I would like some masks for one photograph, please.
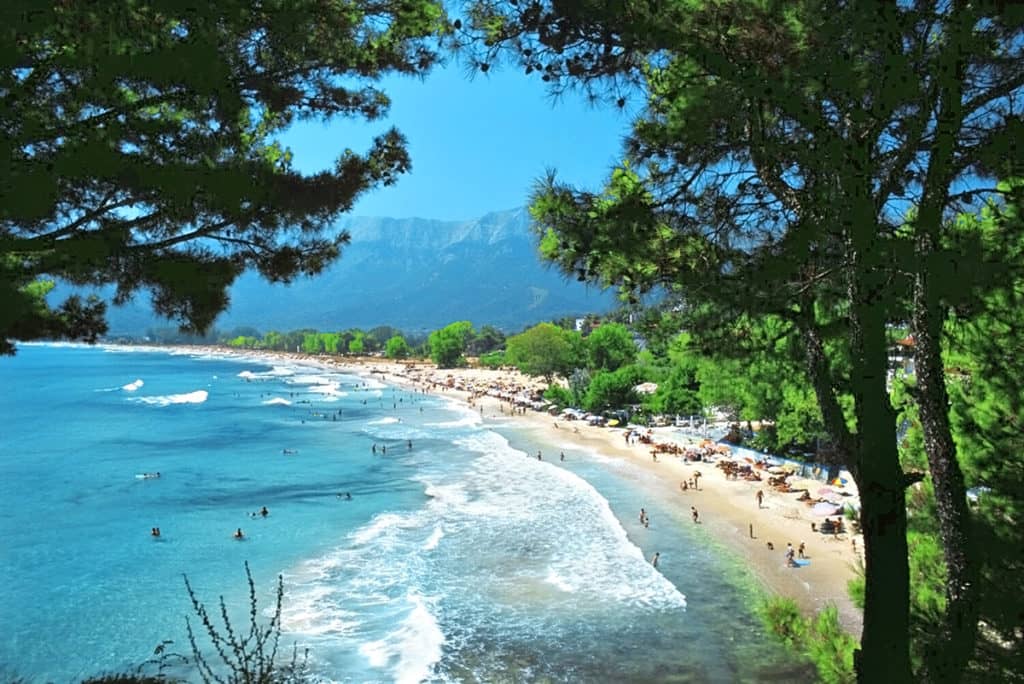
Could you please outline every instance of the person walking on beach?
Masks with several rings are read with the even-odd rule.
[[[757,499],[758,508],[761,509],[764,496],[764,494],[762,490],[758,490],[756,494],[756,501]]]
[[[691,506],[691,512],[692,518],[694,523],[699,523],[699,515],[698,510],[694,507],[696,506]]]
[[[700,471],[696,471],[695,470],[693,479],[694,483],[694,488],[698,490],[699,490],[699,480],[701,476],[701,475]]]
[[[660,556],[660,552],[656,552],[653,556],[651,561],[654,568],[657,568]]]
[[[797,555],[801,559],[805,559],[805,544],[802,540],[798,547]]]

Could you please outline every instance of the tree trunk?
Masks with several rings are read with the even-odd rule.
[[[912,682],[909,652],[909,574],[904,476],[899,464],[894,415],[886,388],[886,358],[884,318],[874,305],[861,320],[863,341],[859,356],[854,362],[853,376],[858,428],[856,477],[861,501],[861,526],[864,537],[866,586],[865,591],[864,625],[860,651],[856,658],[858,682]]]
[[[858,682],[912,682],[909,654],[909,578],[904,479],[899,464],[895,432],[895,418],[885,385],[887,364],[883,319],[876,305],[852,307],[851,320],[855,343],[853,378],[858,420],[857,436],[850,433],[833,389],[835,385],[818,331],[810,320],[800,321],[809,373],[829,436],[840,460],[844,461],[856,479],[861,501],[861,522],[865,548],[865,607],[860,649],[855,655]]]
[[[941,641],[929,647],[926,666],[929,681],[958,682],[973,652],[977,633],[979,606],[978,566],[971,548],[970,515],[967,503],[964,477],[956,456],[956,447],[952,438],[949,419],[949,403],[941,354],[942,310],[929,290],[927,269],[923,266],[915,281],[913,314],[914,357],[918,407],[933,487],[946,568],[946,612]]]
[[[886,334],[887,276],[881,256],[887,251],[879,246],[880,231],[875,219],[870,187],[863,177],[855,174],[844,179],[846,214],[844,218],[847,238],[847,292],[851,362],[850,378],[857,424],[855,471],[861,502],[861,522],[865,551],[865,607],[860,651],[854,654],[858,682],[864,684],[913,682],[910,654],[909,615],[909,573],[904,474],[899,463],[895,416],[887,388],[888,359]],[[871,154],[865,147],[850,146],[850,167],[866,168]]]

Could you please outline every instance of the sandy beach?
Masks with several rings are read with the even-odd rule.
[[[767,486],[767,471],[763,483],[728,478],[722,469],[708,462],[687,462],[681,457],[664,453],[652,459],[652,444],[638,442],[627,444],[624,428],[591,426],[580,420],[568,421],[528,408],[513,412],[512,404],[504,398],[516,393],[544,390],[546,382],[514,371],[475,368],[439,369],[427,361],[401,362],[372,357],[355,359],[266,352],[237,352],[224,348],[196,348],[206,352],[244,356],[277,357],[329,367],[374,378],[401,387],[445,396],[480,409],[483,420],[508,425],[511,415],[537,444],[571,442],[606,456],[624,459],[658,477],[649,480],[662,490],[656,494],[675,497],[683,510],[698,508],[702,529],[708,537],[743,560],[769,592],[793,598],[806,613],[814,613],[829,604],[836,604],[843,627],[859,639],[862,615],[847,595],[847,582],[855,577],[863,548],[861,537],[848,531],[835,537],[812,531],[812,525],[823,522],[793,493],[777,493]],[[784,561],[787,542],[795,548],[803,541],[809,565],[793,569]],[[653,442],[685,444],[686,438],[676,428],[651,428]],[[699,470],[699,489],[681,487],[681,482],[691,480]],[[760,506],[755,495],[760,489],[764,496]],[[851,482],[846,489],[855,495]]]

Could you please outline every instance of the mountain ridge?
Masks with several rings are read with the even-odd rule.
[[[431,219],[345,216],[335,225],[352,236],[338,261],[316,277],[299,279],[288,285],[270,285],[253,273],[243,274],[231,288],[231,305],[214,323],[220,330],[250,325],[262,331],[307,328],[330,330],[388,325],[412,332],[436,329],[456,320],[470,320],[475,326],[492,325],[513,332],[540,321],[609,310],[614,303],[611,294],[568,279],[540,260],[526,208],[491,212],[479,218],[462,221],[446,221]],[[108,311],[111,335],[142,331],[149,327],[167,326],[146,311],[146,297],[139,297],[133,304]]]

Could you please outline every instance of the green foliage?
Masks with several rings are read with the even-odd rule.
[[[613,372],[605,371],[598,371],[592,376],[582,403],[583,408],[592,412],[598,412],[616,408],[620,408],[639,403],[639,398],[633,388],[645,380],[642,371],[634,366],[625,366]]]
[[[837,608],[833,605],[829,605],[819,612],[809,626],[809,634],[806,643],[806,653],[815,665],[820,681],[826,684],[853,684],[856,680],[853,665],[857,641],[851,636],[843,631],[839,623]]]
[[[92,341],[105,330],[103,303],[74,297],[52,308],[32,289],[39,276],[57,278],[78,286],[116,285],[115,303],[125,303],[137,290],[150,290],[155,311],[194,331],[204,331],[227,304],[226,288],[248,267],[275,283],[320,272],[335,259],[350,237],[333,229],[336,220],[367,189],[392,184],[411,167],[403,136],[395,129],[382,131],[363,154],[339,145],[334,165],[312,174],[301,174],[277,138],[298,120],[348,118],[376,121],[386,114],[390,100],[375,84],[391,73],[425,74],[436,60],[433,43],[446,24],[442,3],[423,0],[393,4],[325,3],[314,0],[258,3],[236,0],[208,3],[66,3],[44,6],[30,0],[11,0],[3,5],[0,87],[5,103],[0,113],[0,302],[0,352],[11,353],[10,340],[67,337]]]
[[[309,354],[320,354],[323,350],[320,335],[314,332],[304,334],[302,340],[302,352]]]
[[[466,348],[467,341],[474,332],[471,323],[466,321],[452,323],[445,327],[430,334],[428,340],[431,358],[439,368],[451,368],[465,365],[466,361],[463,355]]]
[[[759,613],[766,628],[772,635],[788,647],[795,649],[802,645],[807,636],[808,626],[795,601],[785,597],[773,597],[763,602],[759,607]]]
[[[210,661],[210,656],[201,649],[190,620],[186,617],[186,628],[195,667],[206,684],[213,682],[232,684],[281,684],[304,681],[307,675],[306,668],[307,652],[299,659],[297,645],[293,650],[290,662],[278,663],[278,649],[281,632],[282,601],[284,593],[282,577],[278,577],[275,608],[269,623],[262,626],[258,620],[258,605],[255,586],[247,561],[245,567],[249,591],[249,623],[247,633],[237,632],[229,617],[224,598],[220,598],[219,605],[222,625],[215,624],[204,604],[197,597],[186,575],[184,581],[194,613],[219,660],[217,664]]]
[[[631,364],[636,360],[637,348],[631,333],[624,325],[616,323],[605,323],[593,330],[585,339],[588,363],[588,369],[593,370],[615,371],[623,366]]]
[[[505,335],[501,331],[494,327],[489,325],[485,325],[467,342],[467,351],[471,354],[480,356],[486,353],[495,351],[503,347],[505,343]]]
[[[573,370],[568,379],[569,389],[572,395],[572,400],[571,405],[578,407],[583,405],[586,394],[591,382],[591,373],[587,370],[582,368],[578,368]]]
[[[838,620],[838,612],[834,605],[827,606],[814,618],[804,618],[794,600],[784,597],[773,597],[762,602],[758,610],[767,631],[798,655],[805,657],[815,666],[820,681],[829,684],[852,684],[856,679],[853,668],[853,654],[858,642],[842,630]]]
[[[554,384],[550,384],[543,394],[544,398],[556,404],[559,409],[565,408],[573,405],[573,393],[568,389],[560,385]]]
[[[578,362],[578,346],[579,334],[573,331],[569,331],[549,323],[541,323],[517,335],[508,338],[505,355],[507,362],[515,366],[521,371],[529,375],[542,376],[549,379],[556,375],[566,376]]]
[[[645,407],[655,413],[683,415],[694,415],[702,413],[703,407],[699,391],[700,385],[696,374],[700,363],[700,356],[689,346],[690,336],[684,333],[677,336],[667,345],[666,350],[670,364],[668,374],[658,382],[658,390],[645,401]]]
[[[364,353],[365,349],[365,334],[359,331],[354,333],[353,337],[348,344],[348,352],[351,354],[360,355]]]
[[[407,358],[411,353],[411,349],[403,336],[399,335],[395,335],[388,339],[385,346],[385,356],[390,359],[400,359]]]
[[[481,355],[478,360],[481,366],[489,368],[500,368],[506,364],[506,356],[504,351],[493,351]]]

